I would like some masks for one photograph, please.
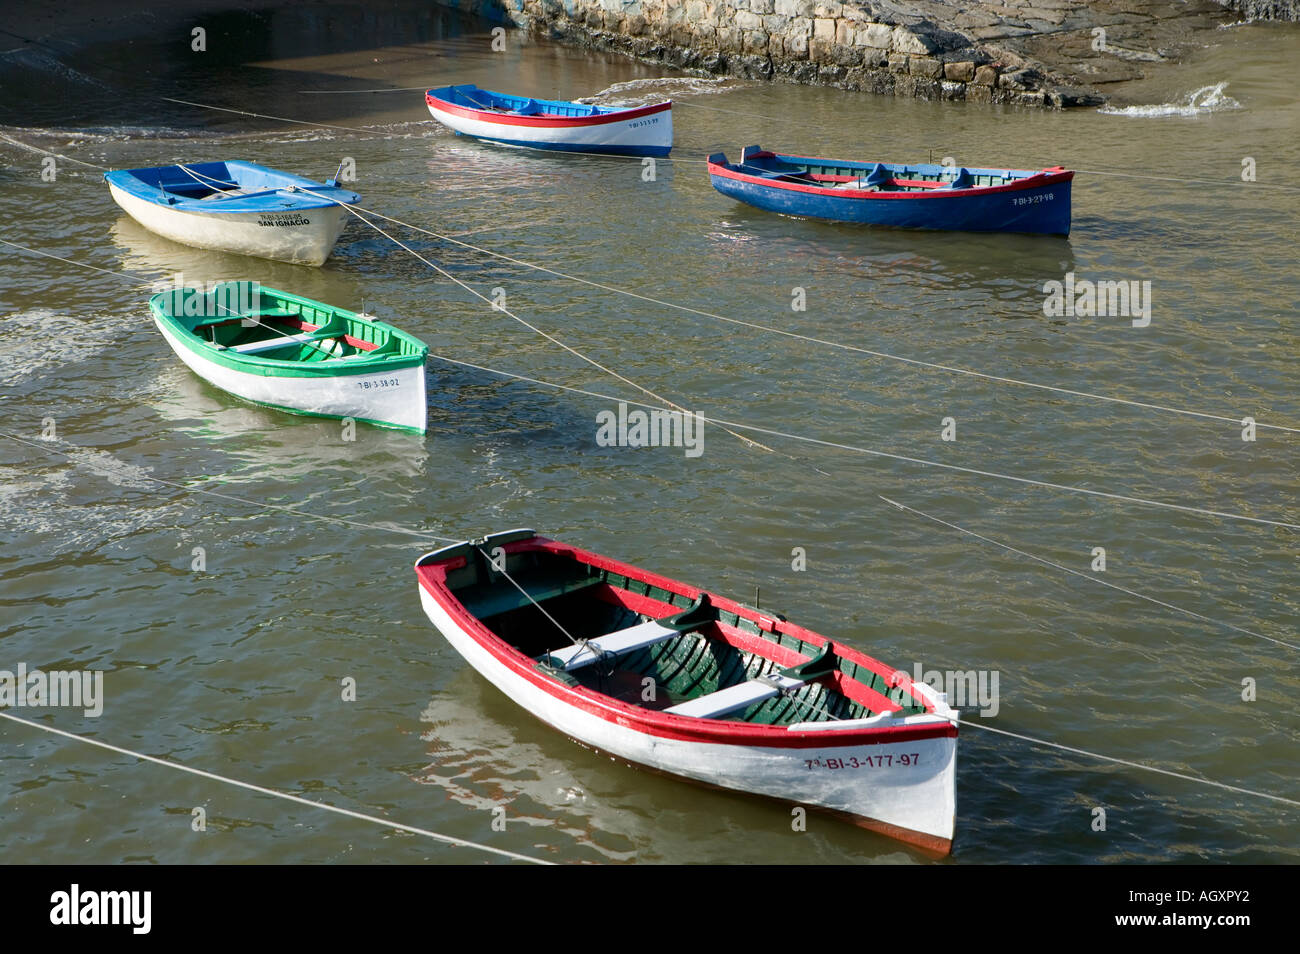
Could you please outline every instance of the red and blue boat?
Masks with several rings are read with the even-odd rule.
[[[667,156],[673,139],[671,101],[628,108],[619,108],[567,101],[541,100],[489,91],[470,84],[429,89],[425,100],[433,117],[458,134],[515,146],[552,150],[639,156]]]
[[[906,164],[828,159],[777,154],[752,145],[742,150],[740,163],[730,163],[724,153],[708,156],[708,170],[713,186],[721,193],[766,211],[833,221],[906,228],[988,232],[1006,232],[1069,235],[1071,216],[1071,184],[1075,173],[1059,166],[1040,170],[965,168],[930,163]]]

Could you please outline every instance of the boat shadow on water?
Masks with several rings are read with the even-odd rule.
[[[229,471],[221,474],[223,481],[232,483],[314,476],[332,468],[381,466],[393,478],[413,478],[423,475],[430,451],[420,435],[359,423],[349,432],[341,421],[291,413],[245,401],[206,382],[182,366],[170,362],[161,375],[162,392],[150,402],[167,427],[197,445],[194,452],[217,451],[229,462]]]
[[[849,863],[870,860],[888,863],[914,863],[935,860],[928,853],[813,810],[807,811],[805,831],[792,829],[792,804],[673,777],[617,758],[566,737],[520,709],[444,645],[436,649],[448,673],[421,716],[428,767],[412,777],[417,783],[442,789],[450,800],[466,809],[485,812],[504,805],[511,830],[527,828],[530,843],[541,841],[540,829],[553,830],[561,861],[715,863],[723,857],[734,863],[761,863],[776,853],[787,863]]]

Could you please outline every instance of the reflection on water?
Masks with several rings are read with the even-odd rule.
[[[1241,627],[1291,640],[1299,617],[1292,541],[1258,527],[910,465],[772,437],[770,454],[706,428],[704,456],[597,446],[595,414],[609,403],[430,360],[430,430],[425,439],[364,426],[346,443],[337,424],[250,406],[201,382],[172,354],[147,317],[147,287],[10,250],[1,279],[0,394],[8,431],[36,438],[53,418],[59,455],[0,441],[0,532],[3,659],[95,661],[114,668],[101,735],[292,792],[321,790],[412,824],[562,861],[923,862],[888,840],[810,815],[808,832],[791,832],[789,805],[704,790],[613,763],[549,731],[474,674],[422,617],[409,565],[432,541],[524,525],[732,596],[762,590],[764,604],[898,666],[1000,672],[1000,728],[1282,795],[1292,776],[1300,680],[1266,642],[1226,639],[1213,626],[1107,590],[1087,591],[1052,569],[893,510],[878,493],[1081,572],[1104,545],[1108,580]],[[995,472],[1223,510],[1297,519],[1293,436],[1278,430],[1240,441],[1241,415],[1300,427],[1294,384],[1295,196],[1267,185],[1300,162],[1299,105],[1276,62],[1294,53],[1286,34],[1236,30],[1137,102],[1176,103],[1184,92],[1222,81],[1242,108],[1152,119],[899,100],[782,84],[720,82],[518,37],[495,55],[485,26],[402,4],[368,19],[339,7],[213,19],[233,37],[263,34],[200,64],[152,35],[129,47],[108,39],[72,66],[112,89],[73,97],[53,66],[34,63],[0,106],[7,136],[117,169],[229,156],[321,176],[353,157],[364,206],[524,261],[690,308],[880,352],[1227,417],[1200,419],[1000,384],[779,336],[548,275],[392,225],[392,233],[478,290],[605,366],[688,407],[810,437]],[[154,236],[121,213],[95,170],[69,167],[43,183],[34,154],[2,143],[6,238],[106,269],[199,282],[244,279],[380,316],[425,340],[436,354],[624,398],[638,393],[492,309],[355,221],[320,269],[194,250]],[[1300,861],[1293,815],[1272,805],[967,730],[959,759],[956,861]],[[169,862],[468,860],[471,856],[405,839],[359,836],[255,802],[230,801],[224,839],[196,842],[124,829],[122,807],[226,797],[162,770],[81,758],[76,774],[52,775],[57,748],[0,725],[9,788],[0,798],[5,846],[50,861],[147,857]],[[769,215],[720,197],[708,184],[703,155],[753,142],[800,153],[901,159],[949,155],[986,165],[1077,167],[1070,239],[876,230]],[[641,163],[496,148],[453,136],[430,120],[419,89],[454,81],[551,97],[675,98],[676,149],[647,179]],[[1152,323],[1043,316],[1043,283],[1070,272],[1092,280],[1151,281]],[[159,95],[368,130],[313,129],[158,102]],[[1255,706],[1213,673],[1265,673]],[[1088,825],[1093,805],[1117,806],[1125,820],[1101,841]],[[1246,148],[1259,160],[1259,184],[1239,180]],[[251,504],[184,492],[184,484],[227,492]],[[135,62],[157,57],[149,85],[137,82]],[[357,678],[357,702],[340,702],[343,677]],[[304,90],[403,89],[397,92],[309,95]],[[505,806],[507,830],[492,831],[492,809]]]

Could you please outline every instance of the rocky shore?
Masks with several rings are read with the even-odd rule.
[[[1157,64],[1176,60],[1201,34],[1244,15],[1213,0],[975,0],[853,0],[839,3],[814,0],[439,0],[446,5],[507,21],[548,37],[679,67],[748,78],[778,79],[912,97],[1059,108],[1102,104],[1112,84],[1138,79]],[[1281,17],[1294,0],[1231,0]]]

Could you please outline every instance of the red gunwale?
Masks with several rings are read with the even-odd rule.
[[[1067,170],[1056,171],[1059,167],[1043,170],[1015,182],[1000,186],[974,186],[957,190],[949,190],[936,187],[927,192],[878,192],[852,191],[779,180],[740,173],[720,164],[709,162],[708,167],[709,174],[772,188],[861,201],[878,200],[913,200],[952,199],[1020,191],[1054,185],[1072,180],[1075,172]],[[798,157],[833,163],[838,160]],[[774,154],[756,153],[747,158]]]
[[[534,660],[510,646],[464,609],[445,583],[446,572],[463,564],[463,557],[452,557],[415,567],[420,585],[452,618],[500,663],[541,690],[593,716],[642,733],[679,741],[781,748],[829,748],[907,742],[957,736],[957,727],[951,722],[922,726],[885,726],[851,730],[820,730],[792,732],[784,728],[718,720],[702,720],[643,709],[580,687],[570,687],[540,673]],[[541,537],[505,544],[506,553],[546,551],[611,571],[695,599],[703,590],[597,554]],[[830,640],[788,622],[779,621],[712,593],[708,595],[716,607],[759,623],[760,627],[791,635],[820,647]],[[833,644],[838,654],[876,672],[892,684],[895,671],[869,656],[838,643]],[[765,643],[766,655],[774,656],[771,643]],[[839,673],[836,684],[851,684]],[[930,713],[933,705],[920,698]]]
[[[456,116],[507,126],[559,128],[595,126],[631,120],[671,109],[671,101],[623,110],[601,115],[586,117],[564,117],[551,114],[528,116],[512,116],[506,113],[463,107],[435,97],[426,92],[426,104]]]

